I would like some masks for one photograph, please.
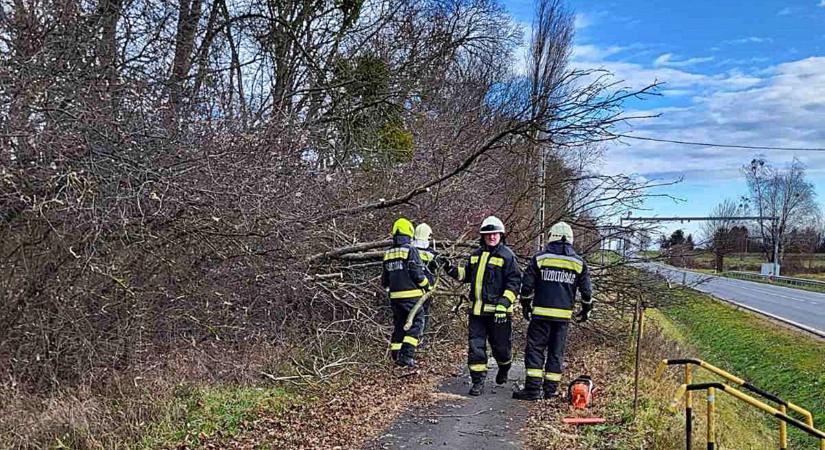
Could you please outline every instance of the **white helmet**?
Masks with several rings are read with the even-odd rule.
[[[415,247],[425,249],[429,247],[429,242],[432,231],[431,227],[427,223],[422,223],[416,226],[414,235],[414,239],[413,243]]]
[[[565,222],[559,222],[550,227],[549,233],[548,242],[553,242],[561,240],[564,238],[568,243],[573,244],[573,231],[570,225]]]
[[[479,230],[479,234],[505,233],[505,226],[501,220],[494,216],[489,216],[483,220]]]

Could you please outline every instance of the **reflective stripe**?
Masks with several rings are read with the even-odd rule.
[[[549,308],[537,306],[534,306],[532,311],[534,315],[546,317],[569,319],[573,316],[573,310],[554,308]]]
[[[551,253],[544,253],[536,257],[537,260],[550,259],[558,259],[581,263],[581,259],[575,256],[570,256]]]
[[[508,289],[506,289],[503,294],[504,297],[508,299],[513,304],[516,300],[516,294],[512,291]]]
[[[542,378],[544,374],[544,373],[543,369],[533,369],[529,368],[527,369],[526,370],[526,376],[532,378]]]
[[[403,299],[419,297],[424,294],[423,290],[419,289],[410,290],[390,292],[389,297],[392,299]]]
[[[464,281],[466,278],[466,272],[465,267],[461,266],[462,267],[458,267],[458,280],[460,281]]]
[[[405,248],[393,248],[395,249],[390,249],[386,251],[383,260],[395,259],[407,259],[409,253],[409,249]]]
[[[494,266],[503,267],[504,263],[504,259],[499,257],[491,257],[489,260],[489,264]]]
[[[401,349],[402,345],[402,343],[390,343],[390,347],[391,351],[397,351]]]
[[[557,268],[570,270],[574,271],[580,274],[583,270],[583,265],[579,262],[564,259],[554,258],[545,258],[537,261],[539,268]]]
[[[475,302],[473,310],[473,315],[481,315],[482,307],[482,302],[483,284],[484,274],[489,256],[490,256],[489,252],[483,252],[480,259],[477,270],[475,280]]]
[[[483,364],[469,364],[469,370],[473,372],[483,372],[487,371],[487,367],[486,363],[481,363]]]
[[[470,263],[472,264],[476,264],[478,262],[479,258],[479,256],[475,255],[470,257]]]
[[[508,365],[512,363],[512,359],[508,359],[510,360],[502,361],[497,361],[497,364],[500,366],[504,365]]]
[[[488,312],[492,313],[496,312],[496,306],[498,305],[490,304],[484,304],[483,307],[483,312]],[[512,313],[514,309],[514,304],[512,304],[506,309],[507,313]]]
[[[422,260],[422,261],[427,262],[431,261],[434,257],[434,256],[431,252],[419,250],[420,256]]]
[[[544,379],[548,381],[559,381],[561,380],[562,374],[560,373],[546,372],[544,375]]]
[[[416,338],[412,336],[405,336],[403,339],[403,343],[409,344],[415,347],[417,347],[419,342],[420,341]]]
[[[423,287],[427,286],[429,284],[429,280],[425,277],[421,282],[417,283],[418,286]]]

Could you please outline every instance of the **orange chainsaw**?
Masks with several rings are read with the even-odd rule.
[[[568,387],[568,399],[574,409],[585,409],[591,406],[593,393],[595,389],[594,384],[590,376],[585,375],[581,375],[570,383]],[[563,417],[563,422],[567,424],[576,425],[584,425],[605,423],[605,419],[600,417]]]
[[[572,406],[577,409],[584,409],[590,406],[592,402],[592,395],[594,388],[593,382],[590,376],[585,375],[581,375],[570,383],[568,387],[568,398]]]

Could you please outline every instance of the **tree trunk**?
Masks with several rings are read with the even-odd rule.
[[[174,129],[174,123],[180,113],[183,99],[184,82],[188,76],[192,63],[192,55],[196,33],[201,14],[202,0],[181,0],[180,5],[175,43],[175,54],[173,59],[169,84],[170,93],[169,108],[167,112],[167,128]]]

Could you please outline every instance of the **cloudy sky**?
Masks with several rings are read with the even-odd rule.
[[[629,134],[675,140],[761,146],[825,148],[825,0],[773,1],[694,0],[689,2],[657,0],[573,1],[568,2],[576,14],[575,64],[584,67],[601,67],[609,70],[629,86],[639,87],[657,80],[664,82],[659,97],[627,105],[631,111],[662,116],[635,123]],[[815,184],[821,204],[825,198],[825,152],[737,150],[686,146],[628,140],[622,145],[611,145],[600,170],[609,173],[632,173],[652,180],[684,180],[674,187],[659,191],[685,200],[679,203],[663,199],[648,202],[646,215],[705,215],[723,197],[736,198],[747,191],[739,168],[759,154],[781,167],[796,157],[807,165],[809,177]],[[535,7],[532,0],[504,0],[511,13],[528,27]],[[685,226],[690,232],[700,226],[671,224],[667,230]]]

